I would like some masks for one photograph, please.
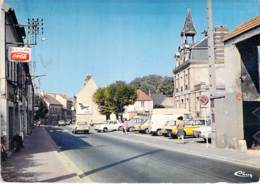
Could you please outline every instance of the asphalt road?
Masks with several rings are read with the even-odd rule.
[[[180,183],[193,182],[200,182],[204,183],[209,182],[255,182],[259,180],[260,170],[255,169],[219,161],[204,158],[162,149],[137,142],[120,139],[121,136],[129,136],[118,133],[114,137],[115,133],[98,133],[94,132],[89,134],[81,134],[73,135],[69,127],[48,127],[47,130],[62,152],[85,173],[79,177],[88,177],[94,182],[176,182]],[[252,177],[238,177],[233,174],[238,171],[243,171],[252,174]],[[161,139],[160,141],[162,145],[165,141]]]

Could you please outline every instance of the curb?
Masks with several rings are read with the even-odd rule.
[[[256,169],[260,169],[260,165],[256,164],[249,163],[247,162],[243,162],[243,160],[236,160],[231,158],[227,158],[216,155],[215,155],[211,157],[208,155],[200,153],[196,153],[186,152],[188,150],[184,150],[172,149],[168,147],[164,147],[157,144],[152,143],[148,143],[144,141],[136,140],[126,139],[123,137],[121,137],[119,138],[130,142],[140,143],[144,144],[148,146],[151,146],[166,150],[171,151],[172,151],[188,155],[191,155],[196,156],[213,160],[218,161],[222,161],[228,163],[230,163],[241,166],[245,166],[250,167]],[[112,136],[117,137],[116,135],[112,135]],[[105,134],[104,136],[106,136]],[[260,160],[260,157],[259,158]]]
[[[68,171],[71,171],[76,173],[78,178],[80,179],[78,180],[85,182],[90,183],[88,182],[93,182],[90,178],[85,176],[86,177],[80,177],[80,175],[84,175],[84,172],[80,169],[79,168],[76,164],[69,159],[64,153],[58,151],[60,150],[58,146],[55,142],[51,137],[45,128],[44,126],[43,128],[44,130],[46,135],[49,137],[50,143],[55,149],[56,150],[55,153],[59,159],[61,161]]]

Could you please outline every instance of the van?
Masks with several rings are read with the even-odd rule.
[[[163,135],[164,132],[165,134],[165,128],[170,122],[170,126],[172,126],[172,123],[176,121],[179,116],[183,116],[185,118],[183,119],[192,120],[192,118],[191,114],[184,109],[177,109],[169,108],[165,108],[163,109],[154,109],[151,118],[150,122],[149,132],[154,135],[159,135],[159,136]]]
[[[153,114],[151,118],[151,123],[149,129],[149,131],[151,134],[160,136],[163,135],[163,131],[165,126],[166,126],[168,122],[171,122],[177,120],[177,117],[179,117],[179,115],[169,114]]]

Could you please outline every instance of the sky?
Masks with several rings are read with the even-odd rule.
[[[47,75],[40,78],[40,87],[46,92],[51,92],[62,93],[71,97],[79,91],[83,84],[86,75],[91,74],[98,86],[104,86],[119,80],[129,82],[135,78],[151,74],[157,74],[163,76],[172,76],[172,70],[175,64],[174,55],[181,42],[180,33],[184,24],[187,8],[191,9],[192,17],[197,33],[195,40],[197,41],[204,37],[201,33],[207,28],[206,0],[6,0],[6,3],[15,10],[19,24],[20,23],[26,24],[28,18],[44,18],[44,35],[39,37],[38,45],[33,48],[33,62],[36,70],[34,75]],[[222,25],[227,26],[230,31],[234,30],[238,25],[260,14],[260,0],[212,0],[213,22],[213,26]],[[40,40],[45,37],[45,41]]]

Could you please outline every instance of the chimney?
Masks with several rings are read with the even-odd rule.
[[[85,79],[84,85],[86,85],[86,83],[93,77],[91,75],[87,75]]]

